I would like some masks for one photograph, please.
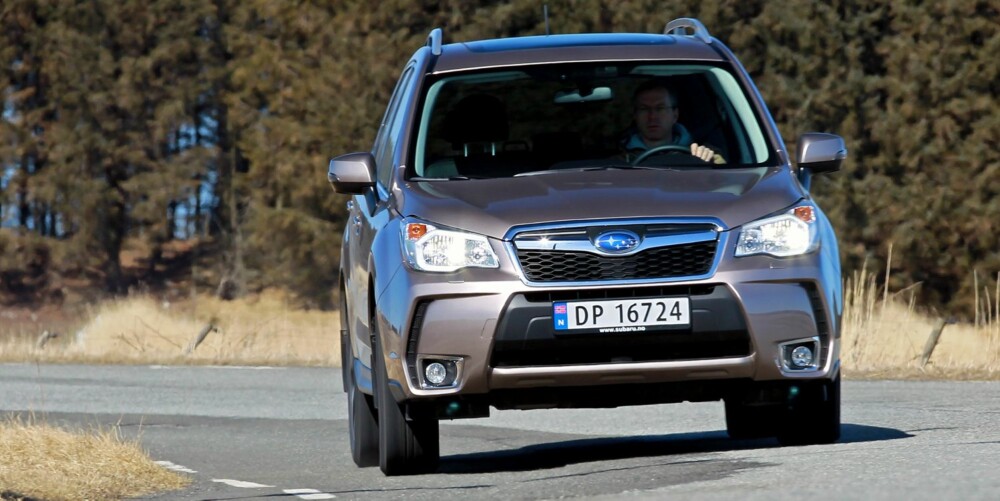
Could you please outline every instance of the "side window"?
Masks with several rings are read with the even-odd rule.
[[[387,187],[391,179],[393,158],[402,122],[404,122],[404,114],[400,112],[401,104],[404,100],[414,72],[413,68],[409,67],[403,73],[391,99],[376,141],[374,155],[377,167],[377,177],[380,184]]]

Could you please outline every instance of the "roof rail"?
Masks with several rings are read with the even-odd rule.
[[[665,26],[664,35],[674,34],[679,35],[687,35],[686,29],[693,29],[693,36],[699,40],[707,44],[712,44],[712,39],[707,29],[698,19],[692,18],[679,18],[671,21]]]
[[[442,52],[442,32],[441,28],[434,28],[430,33],[427,40],[427,46],[430,47],[432,55],[436,56],[440,56]]]

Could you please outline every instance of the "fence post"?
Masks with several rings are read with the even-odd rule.
[[[217,321],[213,318],[209,323],[204,326],[194,339],[193,339],[185,350],[185,355],[189,355],[200,345],[210,332],[218,330],[213,324]]]
[[[52,332],[48,330],[44,330],[42,334],[39,337],[36,342],[36,349],[40,349],[44,347],[47,343],[49,341],[59,336],[58,333]]]
[[[936,323],[925,345],[921,361],[921,367],[924,367],[928,362],[939,340],[941,334],[946,324],[946,319],[939,319]]]

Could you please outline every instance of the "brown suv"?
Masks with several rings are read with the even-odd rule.
[[[808,192],[812,174],[837,170],[847,153],[841,137],[811,132],[800,136],[794,165],[759,93],[736,57],[695,19],[668,22],[664,34],[575,34],[489,40],[441,45],[441,30],[434,30],[404,67],[371,151],[344,155],[331,160],[327,177],[337,192],[352,194],[341,256],[340,283],[344,388],[348,392],[352,456],[359,466],[378,465],[388,475],[434,470],[439,454],[439,419],[488,417],[490,409],[608,407],[690,401],[724,401],[728,433],[735,438],[774,436],[783,444],[832,442],[839,438],[841,281],[837,241],[829,222]]]

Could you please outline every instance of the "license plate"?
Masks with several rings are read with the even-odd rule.
[[[553,303],[553,312],[554,330],[559,331],[588,331],[614,333],[612,332],[640,332],[649,329],[690,325],[690,306],[688,298],[634,298],[636,299],[590,301],[559,302]]]

